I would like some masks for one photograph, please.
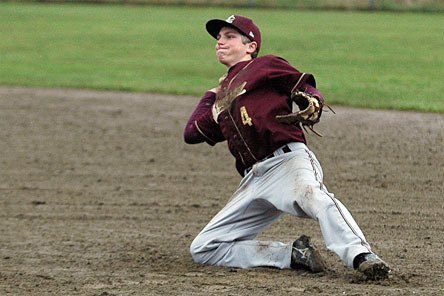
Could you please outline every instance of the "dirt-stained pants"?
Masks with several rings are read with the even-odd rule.
[[[291,152],[285,153],[280,148],[275,152],[275,156],[264,161],[255,164],[242,180],[238,189],[227,204],[205,227],[194,240],[189,249],[195,262],[199,263],[232,267],[247,268],[265,266],[280,268],[290,268],[291,254],[291,243],[287,243],[255,240],[256,236],[284,213],[299,217],[312,218],[319,222],[326,246],[343,260],[347,266],[352,267],[355,256],[364,252],[370,252],[370,247],[358,225],[344,205],[329,192],[323,182],[323,174],[321,166],[313,153],[302,143],[289,143]]]

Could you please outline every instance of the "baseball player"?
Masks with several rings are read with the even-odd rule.
[[[243,179],[226,206],[204,227],[191,244],[190,251],[194,261],[198,263],[241,268],[265,266],[280,268],[304,269],[315,273],[325,271],[325,265],[318,251],[308,236],[303,235],[290,244],[276,241],[260,241],[255,238],[268,226],[284,214],[313,219],[319,222],[325,243],[328,249],[336,253],[346,265],[361,272],[370,279],[382,279],[388,277],[391,268],[372,251],[361,230],[345,206],[328,191],[323,181],[323,171],[315,155],[306,145],[304,126],[311,128],[319,121],[325,100],[317,88],[313,74],[300,72],[283,59],[272,55],[257,57],[261,46],[261,33],[256,24],[246,16],[232,15],[225,20],[213,19],[206,23],[206,31],[216,39],[216,57],[229,70],[216,87],[206,92],[197,105],[185,128],[184,137],[186,143],[193,144],[205,142],[212,146],[226,140],[230,151],[236,160],[236,168]]]

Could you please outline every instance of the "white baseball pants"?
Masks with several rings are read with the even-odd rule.
[[[292,243],[261,241],[255,239],[265,228],[285,213],[295,216],[314,219],[319,222],[326,246],[330,250],[336,253],[348,267],[352,267],[355,256],[365,252],[371,252],[370,247],[358,225],[344,205],[331,194],[323,183],[323,174],[321,166],[313,153],[302,143],[289,143],[290,152],[285,153],[280,148],[275,152],[273,157],[255,164],[242,180],[238,189],[227,204],[205,227],[194,240],[189,249],[195,262],[199,263],[231,267],[246,268],[265,266],[275,267],[281,269],[290,268]]]

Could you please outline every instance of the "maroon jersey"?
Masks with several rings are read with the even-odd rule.
[[[280,147],[291,142],[307,142],[302,129],[296,125],[281,123],[275,119],[276,115],[284,115],[292,112],[292,105],[290,98],[292,92],[299,90],[315,95],[323,102],[323,95],[316,89],[315,78],[310,74],[300,72],[283,59],[272,55],[262,57],[240,62],[229,69],[226,77],[221,83],[221,90],[217,95],[212,92],[206,92],[188,121],[184,134],[185,141],[191,144],[205,142],[211,145],[227,140],[229,150],[236,159],[236,168],[240,174],[257,162],[267,157]],[[214,120],[212,111],[213,103],[218,113],[217,122]]]

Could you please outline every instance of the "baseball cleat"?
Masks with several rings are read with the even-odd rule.
[[[314,244],[310,241],[310,237],[303,235],[294,241],[292,245],[291,262],[291,268],[296,269],[302,269],[307,270],[313,273],[317,273],[321,272],[325,270],[325,265],[320,255],[319,251],[315,248]]]
[[[388,264],[381,259],[374,253],[365,253],[358,255],[355,259],[354,265],[357,270],[365,275],[368,279],[375,280],[380,280],[388,278],[389,274],[391,270]]]

